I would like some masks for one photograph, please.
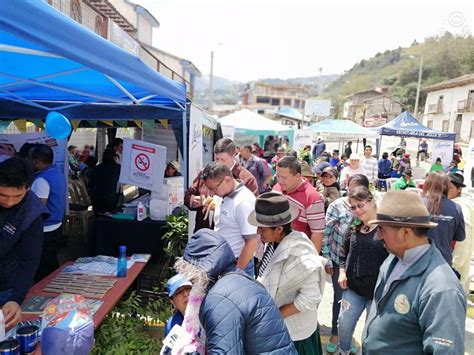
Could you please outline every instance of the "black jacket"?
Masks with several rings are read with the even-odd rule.
[[[38,267],[41,256],[43,240],[43,219],[49,217],[49,212],[33,192],[28,191],[24,199],[17,205],[8,209],[0,207],[0,291],[12,289],[12,293],[7,301],[13,301],[21,304],[33,283],[33,279]]]

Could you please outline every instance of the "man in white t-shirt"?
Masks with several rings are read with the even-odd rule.
[[[376,158],[372,157],[372,148],[370,145],[366,145],[364,151],[364,156],[361,161],[362,168],[363,168],[366,175],[370,183],[375,183],[376,180],[378,176],[378,163]]]
[[[216,209],[216,221],[214,230],[217,232],[229,243],[237,261],[237,268],[244,271],[251,276],[254,276],[254,263],[253,258],[258,246],[258,241],[257,228],[249,224],[247,218],[254,209],[256,197],[241,181],[235,180],[228,166],[218,162],[211,162],[205,168],[202,174],[202,178],[209,191],[214,194],[223,198],[222,202]]]
[[[36,282],[47,276],[59,267],[56,244],[61,235],[61,226],[65,211],[67,196],[66,192],[67,188],[65,176],[59,167],[53,163],[54,155],[52,148],[45,144],[34,144],[29,151],[29,158],[33,163],[35,171],[35,178],[31,186],[31,189],[48,209],[50,217],[43,222],[43,229],[44,233],[43,246],[40,264],[35,277]]]

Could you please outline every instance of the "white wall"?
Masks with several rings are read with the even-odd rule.
[[[467,100],[469,91],[474,89],[474,82],[473,84],[447,89],[440,90],[428,93],[425,106],[423,122],[426,126],[431,119],[433,122],[433,129],[442,130],[442,122],[445,120],[449,120],[449,131],[454,132],[454,124],[458,114],[462,114],[462,122],[460,136],[461,140],[468,141],[470,137],[471,129],[471,125],[474,119],[474,112],[457,112],[457,106],[459,101]],[[443,95],[443,112],[438,114],[429,114],[428,111],[429,106],[437,104],[441,95]]]

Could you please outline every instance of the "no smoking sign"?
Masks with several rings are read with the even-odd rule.
[[[145,154],[141,153],[142,154],[137,154],[135,158],[135,165],[138,170],[143,172],[148,170],[150,166],[150,161],[149,157]]]

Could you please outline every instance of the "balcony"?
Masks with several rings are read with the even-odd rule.
[[[428,105],[428,114],[435,114],[442,113],[443,111],[443,105],[438,103],[439,104],[432,104]]]
[[[471,99],[467,99],[469,100],[463,100],[458,102],[457,109],[458,112],[474,112],[474,101]]]

